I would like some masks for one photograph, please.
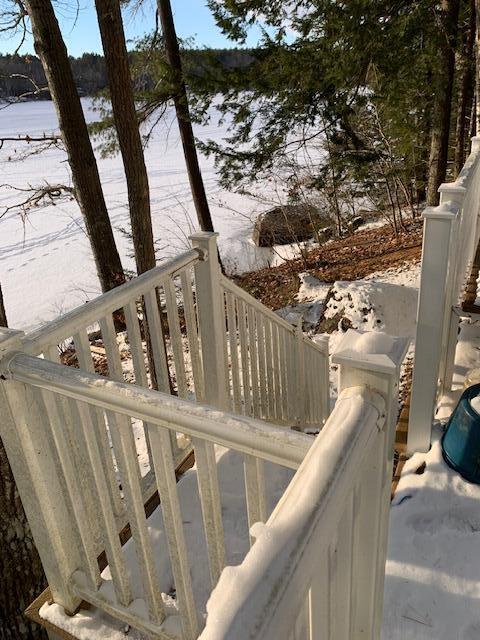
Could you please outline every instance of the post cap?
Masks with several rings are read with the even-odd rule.
[[[332,358],[333,363],[359,369],[363,369],[388,374],[397,374],[406,354],[411,338],[391,336],[385,333],[376,331],[364,331],[349,329]]]

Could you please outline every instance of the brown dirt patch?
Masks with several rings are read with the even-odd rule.
[[[295,296],[299,288],[298,273],[309,272],[320,280],[329,283],[339,280],[357,280],[377,271],[397,266],[403,263],[419,261],[421,254],[422,232],[422,221],[414,221],[396,237],[389,225],[376,229],[365,231],[359,231],[350,236],[329,242],[321,247],[314,249],[303,259],[291,260],[277,267],[269,267],[239,276],[235,279],[239,285],[270,308],[276,309],[295,303]]]

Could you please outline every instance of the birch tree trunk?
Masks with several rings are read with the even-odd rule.
[[[133,243],[138,275],[152,268],[156,265],[151,218],[149,186],[141,139],[137,120],[126,45],[119,0],[96,0],[95,2],[107,70],[113,114],[126,175]]]
[[[67,151],[76,197],[84,219],[102,290],[106,291],[124,282],[124,275],[104,198],[97,166],[81,104],[76,88],[66,49],[54,11],[50,0],[25,0],[25,6],[30,19],[34,41],[34,48],[41,61],[56,110],[62,137]]]
[[[27,619],[23,613],[28,606],[45,589],[46,583],[43,570],[20,499],[3,445],[0,438],[0,574],[1,578],[0,601],[0,640],[46,640],[46,634],[43,628]],[[0,285],[0,326],[7,326],[7,321],[1,288]]]
[[[429,165],[429,175],[427,197],[427,204],[431,206],[437,205],[439,200],[438,187],[445,181],[447,167],[453,83],[455,67],[455,50],[459,8],[459,0],[442,0],[440,4],[439,29],[439,44],[435,77],[435,94],[433,112],[432,132]]]
[[[170,0],[157,0],[158,11],[163,31],[167,60],[172,70],[176,82],[177,90],[174,97],[174,102],[187,169],[190,184],[200,228],[204,231],[214,231],[210,212],[203,181],[199,166],[189,109],[185,83],[183,79],[183,74],[178,42],[175,30]]]

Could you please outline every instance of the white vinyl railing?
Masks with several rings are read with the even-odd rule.
[[[329,414],[329,363],[328,338],[323,336],[316,343],[303,335],[301,319],[295,328],[279,316],[267,309],[258,301],[222,275],[221,282],[227,313],[227,347],[225,356],[231,364],[229,391],[234,412],[262,418],[275,423],[296,426],[302,430],[310,425],[321,429]]]
[[[214,446],[218,444],[244,455],[245,480],[244,495],[249,526],[267,519],[263,461],[297,469],[312,442],[310,437],[287,428],[322,427],[329,413],[328,341],[316,344],[221,275],[215,234],[201,233],[192,236],[193,249],[29,334],[0,329],[0,429],[55,601],[73,613],[82,599],[156,638],[170,638],[164,628],[165,613],[143,504],[158,490],[164,519],[183,640],[196,639],[202,625],[193,595],[174,470],[194,452],[212,588],[225,567],[225,548]],[[134,541],[143,589],[140,608],[132,587],[118,534],[128,525]],[[97,558],[105,551],[112,581],[102,578]]]
[[[256,542],[241,564],[225,570],[207,605],[207,624],[200,640],[320,640],[331,638],[336,640],[379,639],[380,633],[392,470],[393,441],[397,412],[398,372],[407,345],[405,340],[394,340],[387,354],[384,349],[365,351],[365,336],[349,332],[335,360],[340,366],[340,394],[333,412],[265,525],[254,527]]]
[[[198,637],[227,639],[306,638],[320,640],[326,623],[336,638],[352,639],[361,627],[372,629],[371,639],[378,640],[377,620],[381,610],[399,368],[406,349],[406,340],[349,331],[333,361],[339,365],[340,400],[314,445],[311,436],[247,416],[239,416],[199,403],[20,352],[22,333],[4,329],[0,343],[1,373],[0,394],[1,434],[55,603],[73,614],[83,600],[157,640],[194,640]],[[188,547],[175,472],[176,458],[170,434],[181,432],[192,439],[205,546],[213,598],[208,607],[207,628],[193,588],[189,562],[196,550]],[[253,545],[239,569],[226,569],[226,544],[214,445],[225,447],[243,456],[244,474],[243,496],[247,517],[246,546]],[[159,495],[167,549],[154,547],[155,534],[147,522],[132,423],[142,421],[148,433],[154,483]],[[270,518],[267,508],[264,462],[298,471]],[[168,554],[174,578],[175,610],[165,604],[157,571],[158,553]],[[134,580],[119,538],[120,521],[128,522],[135,547],[136,570],[141,586]],[[336,602],[327,623],[323,618],[325,600]],[[99,553],[105,551],[109,574],[100,573]],[[98,445],[107,432],[110,444],[108,453]],[[218,593],[234,594],[225,606],[223,597],[216,605]],[[180,631],[172,633],[172,614],[180,623]],[[250,576],[239,587],[236,572]],[[267,531],[255,542],[262,521]],[[225,616],[234,621],[225,627]]]
[[[418,305],[415,356],[408,433],[408,452],[428,451],[430,444],[432,423],[438,395],[451,390],[458,331],[459,318],[462,314],[461,305],[480,234],[479,218],[480,208],[480,137],[472,138],[472,151],[456,181],[440,186],[440,206],[428,207],[424,212],[424,229],[420,288]]]
[[[186,542],[175,473],[176,463],[169,433],[181,431],[192,439],[212,589],[216,584],[225,565],[225,544],[214,445],[218,444],[244,455],[246,505],[249,525],[267,519],[263,461],[294,469],[298,467],[312,443],[312,437],[250,418],[237,416],[153,390],[107,379],[99,375],[23,354],[12,354],[3,375],[9,379],[2,384],[0,403],[4,419],[2,435],[55,602],[74,612],[82,599],[155,638],[172,638],[162,626],[167,618],[157,574],[151,533],[147,525],[131,419],[139,419],[147,423],[155,484],[159,494],[176,594],[176,615],[181,617],[181,640],[195,640],[201,629],[200,608],[195,600],[189,566],[189,551]],[[142,592],[135,594],[120,542],[115,505],[125,510],[135,547]],[[99,430],[108,429],[111,440],[108,463],[100,454],[98,440]],[[117,484],[113,495],[105,464],[113,469],[114,461],[118,466],[122,487]],[[105,550],[112,580],[101,577],[97,559],[101,550]]]
[[[30,333],[21,338],[20,351],[55,362],[73,364],[86,371],[100,373],[117,382],[126,381],[145,388],[152,388],[198,402],[206,402],[223,410],[301,429],[310,426],[321,429],[329,412],[328,339],[316,344],[303,335],[301,327],[293,327],[221,275],[215,234],[199,233],[192,236],[192,249]],[[142,492],[146,501],[155,490],[152,457],[147,423],[137,420],[135,427],[147,447],[138,451],[142,459]],[[101,458],[107,470],[111,495],[115,496],[118,482],[109,459],[110,446],[108,428],[103,428],[101,419],[94,417],[98,430],[98,441]],[[171,431],[172,445],[177,466],[188,456],[192,448],[188,439]],[[120,520],[125,515],[116,503],[115,514]]]
[[[25,336],[21,350],[60,363],[63,353],[85,370],[93,371],[95,365],[89,343],[89,333],[94,335],[105,351],[109,377],[155,388],[167,393],[172,391],[180,397],[205,401],[220,408],[290,426],[321,428],[329,413],[329,366],[328,337],[320,337],[316,343],[304,336],[301,325],[294,327],[221,274],[217,256],[216,234],[198,233],[191,237],[193,249]],[[118,335],[125,328],[124,344],[129,348],[128,358],[121,350]],[[147,355],[147,335],[151,347]]]

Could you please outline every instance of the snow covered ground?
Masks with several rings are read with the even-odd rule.
[[[456,354],[454,391],[442,399],[434,427],[432,449],[426,454],[415,454],[405,465],[391,509],[388,557],[386,572],[384,613],[382,640],[478,640],[480,636],[480,486],[468,483],[446,465],[442,457],[440,441],[444,426],[461,393],[464,377],[468,370],[480,366],[480,324],[463,324]]]
[[[99,293],[99,286],[80,212],[75,202],[71,201],[31,212],[24,225],[18,215],[11,212],[0,218],[0,275],[9,321],[12,327],[24,329],[32,328],[90,299]],[[169,257],[188,247],[188,234],[196,228],[196,220],[174,114],[169,114],[165,122],[159,126],[145,154],[150,182],[154,233],[160,258]],[[273,201],[277,205],[280,197],[271,190],[262,196],[263,201],[221,190],[218,186],[213,160],[201,156],[200,160],[215,227],[220,232],[220,248],[227,267],[241,271],[268,264],[279,258],[268,249],[258,249],[251,240],[252,222],[260,211],[267,209]],[[56,149],[20,162],[14,161],[25,145],[6,142],[0,152],[2,174],[0,181],[0,215],[4,207],[19,201],[23,194],[12,191],[6,185],[21,187],[40,184],[44,181],[71,184],[65,155]],[[117,156],[98,160],[106,200],[124,267],[134,269],[130,246],[119,229],[128,227],[127,193],[121,158]],[[21,134],[39,135],[56,130],[57,122],[52,101],[18,103],[0,111],[0,136],[13,136]],[[218,126],[214,115],[211,124],[197,129],[198,137],[220,141],[226,133],[226,125]],[[88,122],[99,117],[92,111],[90,99],[84,99],[83,104]]]

